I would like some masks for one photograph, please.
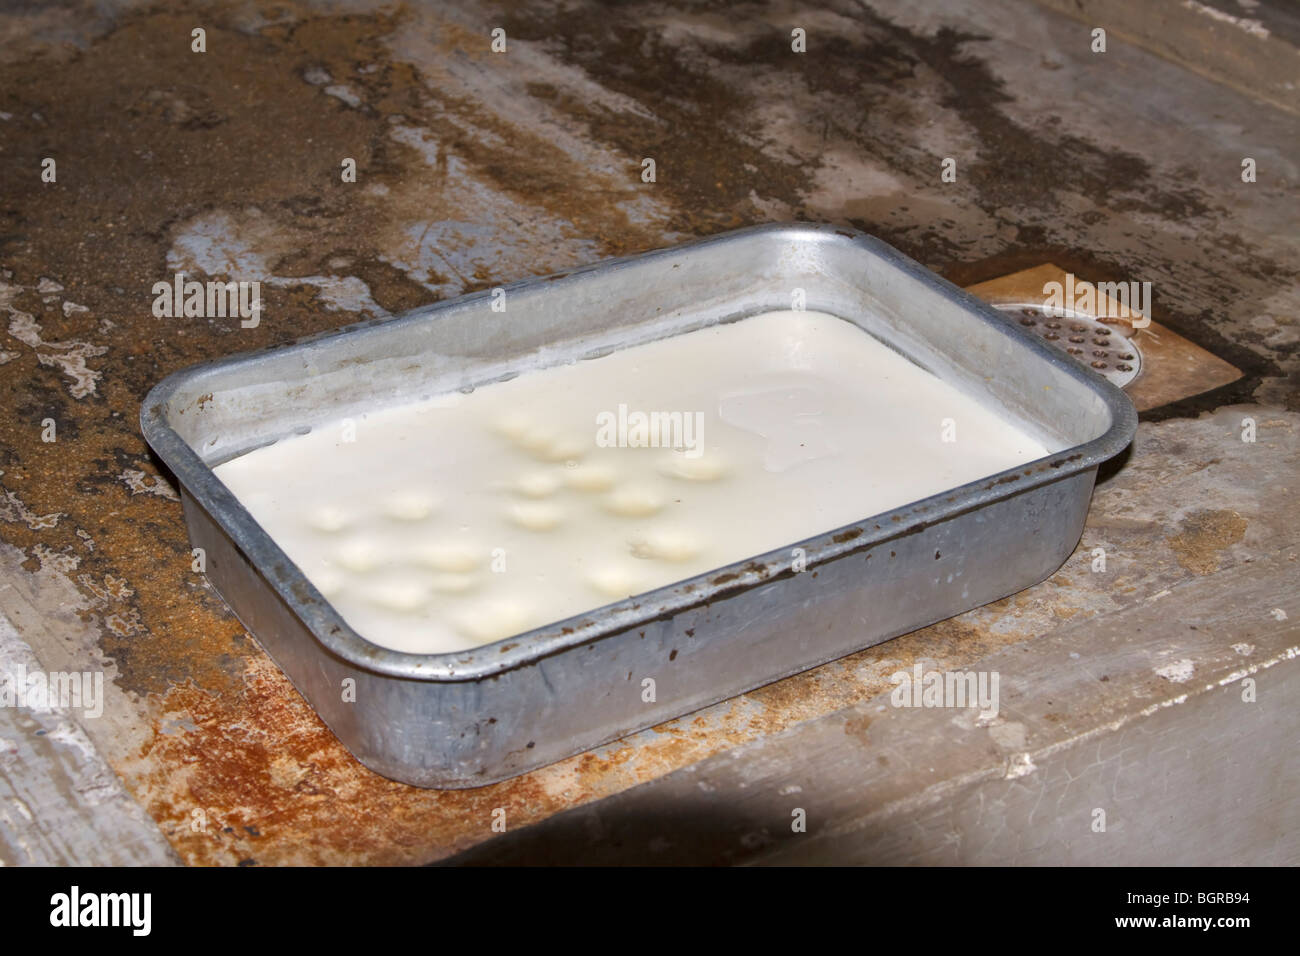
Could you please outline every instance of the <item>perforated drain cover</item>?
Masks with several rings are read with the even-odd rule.
[[[1132,341],[1090,315],[1076,311],[1054,309],[1049,312],[1045,306],[1035,303],[995,303],[994,307],[1009,314],[1024,327],[1085,366],[1102,375],[1118,387],[1123,387],[1134,380],[1141,370],[1141,353]]]

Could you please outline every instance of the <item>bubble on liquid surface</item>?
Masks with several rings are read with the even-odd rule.
[[[322,595],[328,599],[337,596],[343,592],[345,584],[345,576],[336,570],[325,568],[314,571],[310,576],[311,582]]]
[[[533,626],[533,611],[523,600],[501,597],[488,602],[482,602],[458,614],[454,619],[457,629],[464,635],[484,643],[512,636]]]
[[[564,518],[563,511],[558,505],[548,502],[535,501],[515,503],[507,511],[509,519],[519,526],[532,531],[549,531],[558,526]]]
[[[661,560],[673,562],[684,562],[696,558],[703,550],[703,543],[698,535],[680,528],[660,528],[651,530],[629,541],[629,550],[634,557],[645,560]]]
[[[335,559],[338,564],[348,570],[357,573],[364,573],[372,570],[379,566],[384,557],[382,550],[371,540],[367,538],[354,538],[341,545],[335,552]]]
[[[422,542],[411,548],[411,556],[418,562],[437,571],[452,573],[463,573],[474,570],[483,562],[483,556],[480,550],[466,544],[454,542]]]
[[[390,496],[383,502],[382,509],[386,515],[397,520],[410,521],[419,521],[428,517],[433,511],[435,507],[434,497],[429,493],[420,491],[409,491],[398,493]]]
[[[472,590],[478,585],[478,580],[474,575],[466,574],[445,573],[436,575],[430,580],[430,586],[437,592],[449,594],[463,594]]]
[[[567,485],[576,490],[586,492],[601,492],[606,491],[613,487],[617,480],[617,475],[613,469],[607,466],[595,464],[579,464],[565,469],[564,479]]]
[[[392,611],[407,612],[419,609],[427,603],[429,596],[429,584],[419,576],[406,574],[404,575],[390,575],[384,580],[368,586],[366,592],[371,603]]]
[[[706,453],[696,457],[691,457],[683,452],[672,452],[660,459],[657,465],[659,473],[669,477],[690,481],[706,482],[721,479],[727,472],[727,467],[721,456],[716,453]]]
[[[532,427],[531,418],[522,412],[507,412],[497,417],[490,426],[491,430],[500,435],[513,441],[518,442]]]
[[[642,583],[644,579],[642,574],[622,564],[608,564],[589,572],[586,576],[587,583],[602,595],[611,598],[626,598],[644,590]]]
[[[561,486],[561,480],[559,476],[550,472],[538,471],[523,475],[516,479],[511,487],[515,492],[528,498],[543,498],[554,494]]]
[[[540,448],[534,450],[536,455],[546,461],[556,463],[580,460],[590,447],[591,443],[570,434],[556,437]]]
[[[319,532],[334,533],[344,529],[351,523],[351,516],[347,510],[339,506],[326,504],[309,511],[307,518],[308,525]]]
[[[628,517],[643,517],[652,515],[661,510],[664,504],[664,496],[654,489],[643,485],[630,484],[616,488],[605,498],[605,506],[607,510],[617,515]]]
[[[531,425],[512,438],[520,448],[540,457],[559,437],[558,433],[553,429],[543,426]]]

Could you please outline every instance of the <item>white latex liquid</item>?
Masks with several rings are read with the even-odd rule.
[[[1044,456],[1048,451],[1025,433],[843,320],[815,312],[773,312],[564,366],[527,372],[510,381],[372,413],[332,425],[264,447],[219,466],[216,474],[350,625],[373,644],[414,653],[447,652],[486,644],[808,538]],[[681,428],[637,431],[635,413],[677,413]],[[695,447],[627,447],[641,439]],[[618,447],[620,404],[625,424]]]

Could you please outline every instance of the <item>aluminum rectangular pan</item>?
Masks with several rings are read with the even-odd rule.
[[[508,309],[494,312],[489,291],[257,352],[205,363],[171,375],[150,392],[140,413],[143,434],[178,480],[192,546],[206,551],[206,575],[236,614],[356,758],[380,774],[423,787],[468,788],[505,779],[1014,593],[1045,578],[1061,565],[1079,541],[1098,465],[1126,447],[1136,429],[1135,411],[1120,391],[1014,326],[1007,319],[878,240],[854,231],[793,223],[757,227],[505,287]],[[846,319],[1027,431],[1052,452],[1042,459],[649,593],[469,651],[418,656],[377,647],[355,633],[215,476],[212,467],[251,449],[353,414],[485,383],[792,305],[799,288],[808,307]],[[802,547],[807,570],[796,574],[791,553]],[[644,693],[644,679],[654,679],[654,700]]]

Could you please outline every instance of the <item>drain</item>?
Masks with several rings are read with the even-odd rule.
[[[1141,354],[1133,342],[1106,324],[1085,313],[1055,308],[1049,309],[1042,304],[1028,303],[994,303],[994,308],[1006,313],[1023,327],[1119,387],[1123,387],[1134,380],[1141,370]]]

